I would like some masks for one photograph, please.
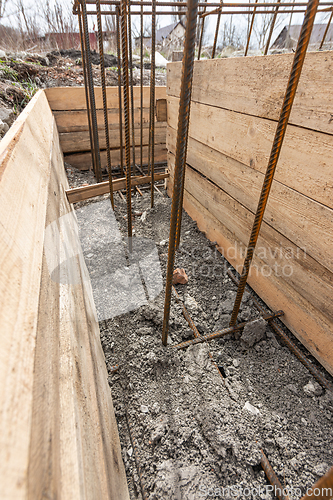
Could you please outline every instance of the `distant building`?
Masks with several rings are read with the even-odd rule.
[[[181,21],[178,21],[157,30],[156,31],[156,45],[159,50],[166,49],[171,51],[179,49],[182,47],[185,35],[185,27]],[[143,39],[143,45],[147,48],[151,48],[151,37],[144,36]],[[141,38],[137,37],[135,40],[135,46],[140,48],[140,42]]]
[[[291,49],[296,47],[300,33],[301,29],[301,25],[292,25],[289,30],[286,25],[282,30],[277,38],[272,45],[270,49]],[[318,48],[323,38],[327,25],[328,24],[314,24],[309,44],[311,48]],[[331,25],[328,30],[323,48],[328,48],[327,45],[333,45],[333,25]]]

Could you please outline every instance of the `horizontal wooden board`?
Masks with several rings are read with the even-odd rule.
[[[192,100],[198,102],[272,120],[278,120],[294,54],[282,54],[256,57],[217,59],[194,62]],[[331,50],[326,52],[308,52],[306,56],[297,92],[290,117],[290,123],[296,125],[327,133],[333,134],[333,122],[332,117],[333,99],[331,75],[333,71],[333,54]],[[167,91],[168,95],[179,97],[181,73],[181,63],[172,63],[167,65]]]
[[[77,110],[75,111],[54,111],[54,113],[59,133],[68,132],[89,131],[88,119],[86,110]],[[119,112],[118,108],[108,108],[108,119],[109,125],[115,125],[119,126]],[[99,130],[104,130],[104,114],[103,110],[96,110],[97,124]],[[145,125],[149,124],[149,108],[144,108],[142,115],[143,124]],[[141,113],[138,107],[134,112],[134,120],[136,125],[141,124]],[[122,116],[122,122],[124,127],[124,116]]]
[[[91,153],[78,153],[64,156],[66,162],[78,169],[83,170],[87,170],[92,168]],[[155,162],[167,162],[167,150],[165,144],[157,144],[155,147]],[[116,166],[120,165],[120,149],[111,151],[111,162],[112,166]],[[102,168],[105,168],[107,165],[107,158],[106,151],[101,151],[101,158]],[[148,160],[148,146],[143,146],[143,164],[147,164]],[[135,147],[136,163],[139,164],[140,162],[140,147]],[[125,152],[123,149],[123,156],[125,162]]]
[[[267,223],[297,246],[306,250],[307,255],[329,270],[333,272],[333,255],[332,251],[333,243],[333,210],[318,203],[274,180],[264,218]],[[262,185],[265,175],[189,137],[187,157],[187,162],[253,213],[256,211]],[[168,131],[167,146],[170,152],[175,153],[176,140],[176,131],[169,127]]]
[[[60,133],[60,142],[62,150],[64,154],[73,152],[90,151],[90,135],[88,131],[83,131],[79,132]],[[115,125],[109,126],[109,136],[110,148],[120,148],[120,136],[119,127]],[[155,123],[155,144],[166,144],[166,123]],[[143,145],[149,145],[149,125],[145,124],[143,128]],[[104,129],[99,131],[99,145],[102,150],[106,148],[105,134]],[[140,144],[141,140],[141,133],[140,126],[135,127],[135,144]],[[123,145],[125,142],[125,134],[123,129]],[[131,133],[130,139],[132,139],[132,135]]]
[[[55,87],[45,89],[45,93],[52,111],[71,110],[86,110],[86,100],[84,87]],[[118,109],[119,106],[118,87],[106,87],[107,103],[108,108],[114,108]],[[96,109],[103,109],[103,104],[102,91],[101,87],[95,87],[95,95]],[[150,87],[143,87],[143,108],[149,108],[150,102]],[[166,86],[157,86],[155,89],[155,99],[166,99]],[[134,107],[140,107],[140,87],[133,86]]]
[[[69,203],[73,203],[91,198],[97,196],[109,193],[109,181],[105,181],[100,183],[71,189],[66,191],[67,198]],[[131,186],[137,186],[147,184],[151,182],[151,176],[139,176],[133,177],[132,175],[131,180]],[[126,189],[126,178],[119,179],[113,179],[113,192],[121,190]],[[154,178],[155,182],[161,180],[168,178],[169,174],[167,173],[155,173]]]
[[[277,242],[280,249],[280,240],[278,234],[264,223],[258,245],[265,260],[256,255],[253,262],[253,266],[248,282],[264,301],[274,310],[282,309],[284,313],[282,320],[329,372],[333,375],[333,362],[331,354],[333,349],[333,333],[332,310],[329,299],[330,294],[323,295],[323,288],[329,285],[324,283],[325,274],[319,279],[315,272],[311,268],[311,262],[307,262],[302,255],[292,261],[295,276],[288,279],[278,276],[276,272],[269,272],[270,268],[275,271],[274,260],[269,252],[263,253],[264,248],[268,249]],[[253,217],[245,208],[209,181],[187,166],[184,199],[184,208],[193,219],[197,221],[199,229],[204,232],[209,239],[217,242],[219,249],[231,264],[240,272],[243,264],[244,234],[250,227]],[[326,315],[316,307],[300,293],[311,287],[320,292],[320,300],[326,304]],[[288,243],[285,252],[277,252],[275,264],[282,266],[285,261],[290,266],[290,249],[295,248]],[[173,170],[170,158],[170,177],[168,181],[168,194],[172,195]],[[285,240],[281,239],[282,247]],[[305,264],[309,265],[307,270]]]
[[[260,172],[266,171],[276,127],[275,122],[193,102],[191,108],[189,136],[198,141]],[[333,208],[333,136],[293,126],[289,126],[287,130],[274,178],[281,183],[328,207]],[[168,97],[168,125],[177,130],[178,107],[179,99],[172,97]]]

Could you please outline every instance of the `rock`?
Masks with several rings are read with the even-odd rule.
[[[133,448],[132,447],[127,450],[127,455],[128,453],[129,457],[131,457],[133,453]]]
[[[311,396],[319,396],[322,394],[323,390],[321,386],[316,382],[309,381],[308,384],[303,387],[303,391],[304,391],[306,395]]]
[[[146,319],[152,321],[155,325],[160,326],[163,324],[163,310],[160,309],[157,305],[153,304],[148,304],[142,308],[142,316]]]
[[[141,216],[140,218],[142,222],[145,222],[146,221],[147,211],[144,211]]]
[[[148,413],[149,411],[149,410],[148,406],[145,405],[141,405],[140,407],[140,411],[143,413]]]
[[[292,392],[297,395],[298,394],[298,390],[296,386],[293,384],[289,384],[285,387],[288,389]]]
[[[166,68],[167,63],[168,63],[167,59],[164,58],[160,53],[156,51],[155,54],[155,66],[158,67],[162,67]]]
[[[266,325],[266,321],[262,318],[247,323],[244,328],[241,337],[241,341],[244,347],[249,348],[253,347],[253,345],[259,342],[265,338]]]
[[[217,322],[216,322],[214,327],[214,331],[217,331],[222,330],[229,327],[230,319],[231,319],[231,315],[227,314],[223,314],[225,315],[221,315]]]
[[[151,442],[153,445],[155,444],[166,434],[167,430],[167,420],[163,420],[163,421],[158,423],[152,431],[150,437]]]
[[[4,123],[0,118],[0,137],[3,137],[7,131],[8,131],[9,127],[7,123]]]
[[[182,268],[178,268],[174,270],[173,275],[173,279],[172,283],[173,285],[178,284],[183,284],[183,285],[188,283],[188,277],[186,274],[185,270]]]
[[[246,410],[254,415],[260,415],[260,410],[252,405],[247,401],[244,406],[243,409],[244,410]]]
[[[167,245],[168,241],[168,239],[164,239],[166,240],[162,240],[159,244],[160,246],[164,246]]]
[[[187,294],[185,298],[184,303],[185,307],[189,309],[198,309],[198,304],[195,300],[194,298]]]
[[[235,359],[233,361],[233,366],[237,368],[238,368],[240,363],[239,364],[239,360]]]

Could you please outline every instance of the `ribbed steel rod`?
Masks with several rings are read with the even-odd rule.
[[[102,181],[101,165],[98,132],[95,97],[93,79],[91,57],[89,36],[87,15],[86,6],[86,0],[82,0],[82,11],[83,29],[85,42],[86,64],[88,83],[90,106],[92,122],[92,131],[94,146],[95,157],[96,161],[95,170],[95,175],[98,183]]]
[[[222,330],[211,333],[212,334],[203,335],[197,338],[183,342],[174,346],[175,348],[180,349],[184,349],[190,346],[195,345],[199,343],[207,342],[222,337],[240,330],[244,328],[247,324],[253,321],[247,321],[238,324],[232,327],[229,327]],[[284,313],[280,310],[275,313],[263,315],[262,318],[267,321],[271,320],[278,317],[282,316]]]
[[[333,392],[333,386],[317,369],[306,357],[294,343],[290,339],[287,334],[283,331],[276,320],[272,319],[273,320],[267,320],[270,326],[286,345],[289,349],[309,371],[319,384],[326,389]],[[255,306],[262,316],[265,314],[265,310],[263,308],[256,299],[252,297],[253,302]],[[229,269],[227,272],[228,276],[232,279],[237,286],[239,285],[239,281],[233,273]]]
[[[300,35],[284,100],[274,139],[269,161],[263,184],[257,209],[250,237],[245,260],[230,322],[230,326],[235,326],[239,310],[250,268],[268,199],[273,180],[276,167],[278,161],[286,131],[289,118],[297,88],[301,73],[306,53],[307,48],[310,38],[319,0],[309,0],[307,11],[305,16]]]
[[[247,39],[247,42],[245,50],[244,56],[247,56],[249,48],[250,40],[253,28],[255,16],[256,11],[256,7],[255,5],[251,19],[251,22]],[[258,2],[258,0],[255,0],[256,5]]]
[[[126,189],[127,211],[128,236],[129,240],[129,249],[131,252],[132,246],[131,247],[132,230],[132,216],[131,193],[131,168],[130,145],[130,127],[129,104],[130,97],[129,92],[129,81],[128,58],[128,44],[127,21],[127,0],[121,0],[121,24],[122,46],[122,56],[123,78],[124,109],[125,135],[125,149],[126,171]]]
[[[268,459],[263,451],[261,449],[261,465],[268,479],[272,486],[274,486],[274,493],[278,498],[280,500],[290,500],[289,497],[284,494],[284,489],[281,484],[270,463],[269,463]]]
[[[187,1],[156,1],[156,7],[162,6],[165,7],[187,7]],[[251,2],[227,2],[222,5],[227,8],[240,7],[250,7],[252,6]],[[152,5],[152,1],[131,0],[131,5],[134,6],[148,6],[148,7]],[[219,7],[221,3],[217,2],[199,2],[197,7]],[[101,0],[101,5],[107,5],[120,6],[121,2],[120,0]],[[276,0],[275,2],[259,2],[257,6],[264,7],[275,7],[279,4]],[[298,6],[307,7],[308,2],[284,2],[284,5],[289,6]],[[329,1],[319,3],[322,6],[331,6],[333,2]],[[95,0],[86,0],[86,4],[95,4]]]
[[[118,91],[119,113],[119,124],[120,146],[120,165],[122,177],[124,174],[124,169],[123,146],[123,132],[122,117],[123,113],[122,106],[122,102],[121,69],[121,58],[120,35],[120,11],[117,6],[116,13],[117,39],[117,47],[118,69]]]
[[[177,218],[180,207],[182,189],[184,185],[183,180],[183,172],[186,161],[186,153],[189,124],[191,92],[193,71],[197,15],[198,7],[198,0],[188,0],[186,30],[184,48],[184,54],[182,66],[182,71],[180,97],[178,120],[175,162],[174,182],[171,213],[168,258],[166,284],[162,341],[164,345],[167,345],[170,311],[173,271],[175,256],[175,248],[177,224]]]
[[[139,478],[142,500],[148,500],[148,496],[143,475],[142,470],[140,466],[138,453],[136,443],[134,436],[134,432],[135,428],[133,426],[128,414],[125,404],[124,403],[125,417],[129,433],[130,440],[134,454],[134,458]]]
[[[333,11],[332,11],[327,24],[322,40],[319,47],[319,50],[321,50],[325,41],[330,25],[333,17]]]
[[[253,14],[254,10],[245,10],[247,9],[230,11],[218,9],[213,11],[209,11],[199,16],[199,18],[204,18],[212,14],[217,14],[221,11],[221,15],[246,15]],[[182,16],[187,16],[187,11],[185,10],[176,12],[174,11],[160,11],[156,10],[156,16],[164,16],[162,15],[171,16],[175,15]],[[285,9],[283,4],[279,11],[280,14],[286,14],[291,13],[298,14],[302,14],[306,12],[306,9],[302,8],[298,8],[297,10],[289,9]],[[276,10],[256,10],[256,14],[274,14]],[[332,6],[331,7],[318,9],[317,13],[326,13],[332,11]],[[113,10],[111,11],[101,11],[102,15],[115,15],[115,11]],[[148,16],[152,16],[152,11],[144,11],[142,15]],[[141,11],[132,11],[130,15],[141,15]],[[88,11],[86,15],[91,15],[93,16],[97,14],[96,11]]]
[[[106,142],[107,164],[109,183],[110,199],[113,210],[114,208],[113,183],[112,181],[111,158],[108,117],[107,97],[106,92],[105,64],[104,57],[103,43],[102,24],[101,17],[100,0],[96,0],[97,14],[98,38],[100,70],[101,75],[102,93],[103,106],[104,120],[105,138]]]
[[[91,107],[90,105],[88,85],[88,81],[86,65],[86,57],[85,40],[83,35],[82,22],[82,11],[80,7],[78,18],[79,29],[81,46],[81,53],[84,81],[85,94],[87,110],[87,114],[89,133],[91,149],[91,154],[92,160],[93,170],[95,173],[96,167],[96,155],[94,147],[94,143],[92,129]]]
[[[141,6],[140,19],[140,31],[141,35],[140,40],[140,166],[142,170],[143,164],[143,6]]]
[[[155,159],[155,62],[156,40],[156,0],[152,0],[152,32],[151,43],[152,47],[151,58],[151,68],[150,91],[150,150],[150,164],[151,186],[151,208],[155,207],[154,206],[154,171],[155,167],[154,163]]]
[[[266,44],[264,55],[267,55],[269,48],[269,47],[273,33],[275,24],[279,9],[279,5],[277,5],[275,9],[275,10],[271,23],[269,34]],[[279,0],[278,2],[280,5],[280,1],[282,0]]]
[[[218,14],[216,26],[214,40],[213,45],[211,58],[214,59],[216,50],[217,43],[219,30],[221,17],[221,9]],[[224,0],[221,0],[221,8],[222,10],[223,1]]]
[[[131,108],[131,113],[132,125],[131,129],[132,133],[132,172],[135,177],[136,174],[136,170],[135,147],[135,131],[134,108],[133,84],[133,72],[132,49],[132,40],[131,19],[130,0],[128,0],[128,36],[129,58],[129,66],[130,86]]]
[[[202,45],[204,30],[205,18],[202,18],[200,34],[199,44],[198,49],[198,55],[197,59],[200,60],[201,54]],[[207,12],[206,11],[206,6],[204,6],[203,9],[203,13]]]

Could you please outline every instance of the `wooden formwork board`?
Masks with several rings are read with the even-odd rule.
[[[1,460],[0,471],[1,499],[34,499],[43,497],[68,499],[129,498],[104,358],[99,338],[99,330],[90,283],[78,242],[76,219],[64,192],[68,187],[56,125],[44,92],[39,91],[0,144],[1,177],[0,182],[0,299],[2,306],[0,312],[0,415],[1,423],[0,454]],[[70,266],[62,265],[61,280],[52,265],[65,250],[63,246],[63,235],[67,233],[66,246],[74,255]]]
[[[328,79],[329,72],[333,67],[333,53],[309,53],[306,58],[298,92],[275,175],[249,279],[249,283],[271,308],[285,310],[284,322],[319,361],[333,374],[333,310],[331,297],[333,293],[333,186],[331,181],[333,173],[333,123],[330,112],[333,107],[333,98]],[[228,261],[241,272],[243,262],[276,127],[276,123],[292,61],[292,55],[276,56],[194,62],[194,71],[186,172],[184,207],[210,239],[217,242]],[[168,125],[167,138],[169,178],[168,191],[172,195],[172,188],[179,100],[180,64],[168,64]]]

